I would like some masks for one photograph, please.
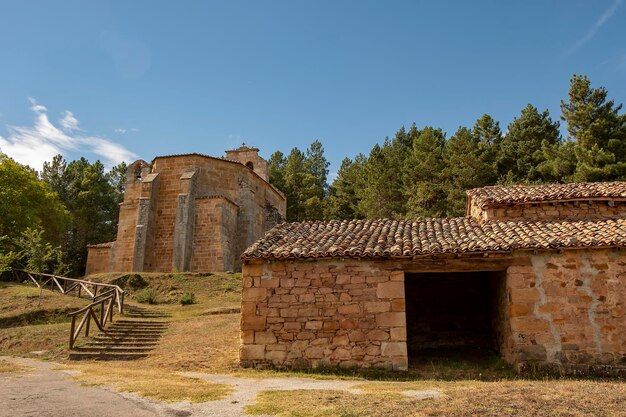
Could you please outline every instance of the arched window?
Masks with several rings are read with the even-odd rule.
[[[135,179],[137,182],[141,182],[142,178],[142,169],[141,165],[138,165],[135,169]]]
[[[254,167],[252,162],[250,161],[249,160],[246,164],[246,165],[250,170],[254,170]]]

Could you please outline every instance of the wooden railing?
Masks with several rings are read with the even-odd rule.
[[[72,349],[83,328],[85,328],[85,336],[89,337],[90,323],[92,319],[100,331],[104,331],[107,322],[112,322],[115,306],[121,315],[124,311],[124,292],[118,285],[100,283],[42,273],[19,270],[13,270],[18,278],[28,278],[40,289],[50,286],[51,291],[58,290],[64,294],[73,294],[79,297],[84,296],[92,301],[89,305],[68,314],[71,318],[70,349]],[[83,315],[77,327],[76,319]]]
[[[90,323],[92,319],[100,331],[104,332],[106,323],[113,321],[114,305],[117,297],[114,288],[95,297],[92,303],[74,312],[68,314],[71,318],[70,343],[70,349],[73,348],[77,339],[80,335],[84,326],[85,329],[85,337],[89,337]],[[76,320],[82,313],[82,318],[76,327]],[[97,312],[99,307],[99,315]]]

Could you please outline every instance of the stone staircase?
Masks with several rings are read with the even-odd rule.
[[[166,318],[170,316],[165,313],[134,306],[126,306],[124,317],[108,325],[105,331],[98,334],[79,346],[75,346],[70,352],[69,359],[74,360],[130,360],[146,357],[157,345],[168,324]]]

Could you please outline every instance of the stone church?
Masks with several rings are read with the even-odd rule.
[[[89,245],[86,274],[102,272],[151,272],[190,271],[195,272],[239,270],[241,266],[240,256],[245,249],[272,227],[284,220],[286,213],[286,199],[283,193],[269,183],[268,163],[258,155],[258,149],[245,146],[227,151],[224,159],[195,153],[154,157],[151,163],[140,160],[128,165],[124,198],[120,206],[117,239],[113,242]]]
[[[403,220],[385,219],[289,223],[280,224],[244,252],[240,361],[243,366],[314,367],[326,365],[348,367],[382,367],[402,370],[448,352],[492,352],[522,370],[541,366],[574,372],[626,373],[626,182],[522,186],[497,186],[468,190],[466,217]]]

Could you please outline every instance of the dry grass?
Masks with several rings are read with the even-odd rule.
[[[148,288],[153,289],[157,297],[157,303],[162,305],[173,304],[178,304],[184,293],[194,293],[197,303],[184,307],[192,311],[194,306],[201,305],[203,309],[209,309],[234,305],[239,306],[241,290],[241,273],[233,273],[141,273],[141,278],[148,284]],[[107,283],[112,283],[127,274],[113,273],[91,274],[87,279]],[[129,288],[124,289],[129,293],[127,298],[133,300],[137,291]]]
[[[57,360],[65,356],[69,337],[69,320],[67,313],[80,308],[87,304],[87,300],[65,295],[48,290],[40,290],[33,285],[0,283],[0,354],[9,355],[26,356]]]
[[[553,381],[511,381],[489,382],[465,381],[446,382],[436,381],[421,381],[417,383],[384,383],[366,384],[359,387],[364,390],[365,394],[354,394],[338,391],[268,391],[259,393],[255,404],[247,407],[246,412],[255,415],[267,414],[282,417],[349,417],[353,416],[374,417],[444,416],[448,417],[475,416],[564,416],[572,417],[593,416],[626,416],[626,384],[615,382],[602,382],[557,380]],[[445,396],[436,399],[418,400],[401,395],[402,390],[439,389]]]
[[[5,360],[0,360],[0,374],[5,373],[9,373],[24,372],[30,370],[31,368],[23,365],[11,362],[9,362]]]
[[[202,402],[217,400],[227,397],[232,390],[230,386],[179,375],[175,373],[154,369],[143,369],[139,370],[130,368],[127,364],[111,364],[104,366],[100,363],[92,363],[72,366],[81,373],[73,378],[87,385],[105,385],[112,386],[120,391],[137,393],[139,395],[161,401],[172,402],[179,401]]]
[[[351,416],[516,416],[539,415],[574,416],[611,416],[626,415],[626,384],[618,382],[603,382],[584,380],[564,380],[536,381],[519,379],[497,360],[476,367],[459,361],[426,364],[408,373],[395,373],[383,371],[358,371],[331,369],[295,372],[285,371],[238,369],[239,328],[240,314],[207,315],[208,311],[218,308],[240,306],[239,275],[218,274],[202,277],[193,275],[171,274],[165,276],[147,273],[145,278],[163,299],[172,291],[194,292],[199,303],[187,306],[174,303],[142,307],[171,313],[168,328],[156,349],[146,358],[130,362],[122,361],[72,363],[68,366],[82,372],[77,378],[85,383],[111,385],[122,391],[128,391],[163,401],[207,401],[225,397],[230,391],[230,387],[178,375],[180,371],[227,373],[256,378],[303,376],[322,379],[353,379],[365,393],[361,395],[335,391],[262,392],[256,403],[248,408],[249,413],[304,417]],[[66,352],[69,327],[67,322],[0,329],[0,354],[25,355],[36,350],[46,350],[44,357],[60,360]],[[0,314],[10,314],[10,308],[6,307],[5,299],[18,310],[20,301],[32,307],[33,290],[38,295],[38,290],[26,287],[9,289],[5,287],[0,289]],[[439,389],[445,398],[418,401],[401,395],[403,390]],[[46,303],[79,301],[57,294],[51,294]],[[111,274],[109,280],[120,276]]]
[[[34,285],[30,285],[7,283],[0,283],[0,328],[12,327],[35,324],[44,323],[68,321],[66,313],[80,308],[87,304],[87,300],[71,296],[66,296],[58,292],[54,292],[47,289],[41,290]]]

